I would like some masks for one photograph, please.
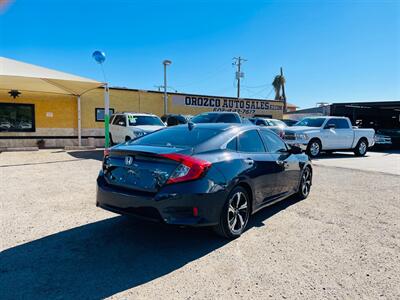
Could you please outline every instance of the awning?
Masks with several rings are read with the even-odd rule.
[[[38,66],[21,62],[3,57],[0,57],[0,89],[10,90],[11,89],[24,91],[41,92],[74,95],[78,96],[88,91],[104,85],[103,83],[90,79]]]
[[[78,145],[81,146],[81,125],[80,96],[86,92],[105,85],[103,83],[90,79],[38,66],[18,61],[3,57],[0,57],[0,89],[7,90],[14,90],[36,92],[53,93],[77,96],[78,118]]]

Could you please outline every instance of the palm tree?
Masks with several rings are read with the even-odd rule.
[[[286,80],[284,76],[283,75],[283,71],[281,67],[281,74],[276,76],[275,77],[272,83],[273,87],[275,91],[275,100],[283,100],[283,105],[284,103],[283,109],[283,113],[286,113],[286,109],[287,105],[286,103],[285,86]],[[282,89],[282,93],[281,95],[281,91]]]
[[[280,93],[282,86],[285,82],[285,78],[283,76],[279,75],[276,75],[272,83],[273,87],[275,91],[275,100],[282,100],[281,93]]]

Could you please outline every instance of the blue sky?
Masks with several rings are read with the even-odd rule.
[[[169,85],[180,92],[235,96],[233,56],[241,56],[247,59],[243,66],[245,77],[243,81],[242,97],[273,98],[271,81],[283,66],[287,82],[286,90],[288,101],[303,107],[314,106],[316,102],[326,102],[400,100],[400,1],[353,1],[349,0],[325,1],[257,1],[253,0],[241,1],[134,1],[54,0],[50,1],[15,0],[0,16],[0,56],[7,57],[96,79],[102,80],[100,69],[92,60],[91,53],[97,49],[105,51],[107,56],[105,71],[111,85],[152,90],[163,82],[162,60],[168,58],[173,62],[168,71]]]

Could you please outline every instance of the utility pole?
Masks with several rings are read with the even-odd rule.
[[[233,60],[234,60],[233,65],[235,65],[237,66],[237,70],[235,75],[237,82],[237,97],[239,100],[240,96],[240,84],[241,78],[245,77],[243,72],[241,72],[241,66],[242,62],[248,61],[247,60],[240,57],[240,56],[238,57],[234,57]]]
[[[163,61],[164,71],[164,115],[166,115],[168,111],[168,102],[167,85],[167,66],[169,66],[172,62],[169,60],[165,60]]]
[[[287,109],[286,95],[285,92],[285,83],[282,79],[282,91],[283,107],[283,113],[286,113]],[[285,78],[283,76],[283,69],[281,66],[280,71],[281,78]]]

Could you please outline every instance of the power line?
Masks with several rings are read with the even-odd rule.
[[[217,68],[210,72],[209,72],[202,76],[203,78],[199,81],[190,82],[186,84],[181,85],[177,85],[175,86],[179,88],[186,87],[196,85],[200,83],[200,84],[210,80],[211,79],[217,76],[222,71],[227,69],[230,65],[224,63]]]
[[[243,85],[241,86],[247,88],[251,89],[256,88],[260,88],[265,87],[271,85],[268,83],[266,84],[265,84],[254,86],[248,86]]]
[[[256,92],[249,95],[248,97],[254,97],[254,96],[264,92],[268,89],[268,86]],[[273,90],[273,86],[267,95],[266,98],[268,98],[272,92]]]

